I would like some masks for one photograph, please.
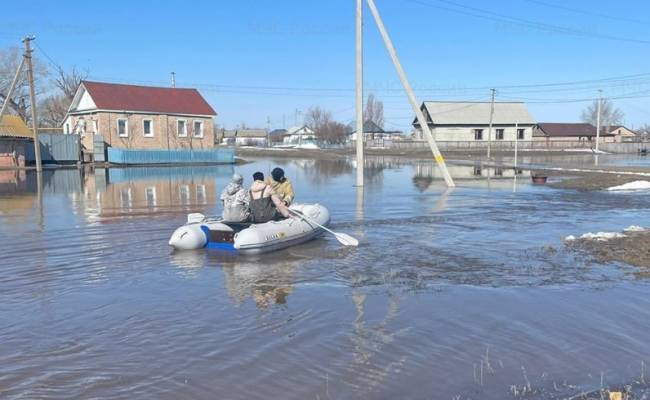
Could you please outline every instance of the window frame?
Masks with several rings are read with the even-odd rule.
[[[188,137],[187,120],[185,119],[177,119],[176,122],[176,126],[177,136],[180,137],[184,137],[182,138]],[[181,134],[179,127],[179,123],[183,122],[183,133]]]
[[[483,135],[484,129],[473,129],[474,136],[474,140],[483,140]]]
[[[204,138],[204,121],[200,120],[193,120],[193,125],[192,134],[193,138]],[[196,126],[197,122],[200,126],[200,135],[197,135],[196,132]]]
[[[503,128],[499,128],[495,130],[495,140],[504,140],[505,134],[505,129]]]
[[[518,141],[519,140],[524,140],[525,138],[525,128],[518,128],[516,133]]]
[[[154,137],[155,132],[154,131],[154,123],[153,119],[147,118],[146,118],[142,120],[142,125],[143,137],[150,138]],[[147,120],[150,124],[150,132],[148,135],[145,131],[145,122],[147,122]]]
[[[128,138],[129,136],[129,129],[128,118],[117,118],[116,121],[116,131],[118,135],[118,137],[123,138]],[[125,132],[124,134],[120,133],[120,124],[121,120],[125,122]]]

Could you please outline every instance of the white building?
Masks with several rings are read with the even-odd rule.
[[[296,126],[288,129],[286,135],[283,140],[283,144],[288,145],[300,145],[306,143],[312,143],[316,141],[316,136],[314,131],[306,125]]]
[[[436,141],[488,142],[491,102],[451,102],[430,101],[422,103],[421,108]],[[525,141],[532,141],[535,121],[524,103],[518,102],[495,102],[491,138],[493,142],[518,140]],[[423,133],[416,118],[413,124],[416,131],[416,139],[423,139]]]

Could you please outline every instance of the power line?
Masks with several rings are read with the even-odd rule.
[[[487,10],[462,4],[447,0],[432,0],[437,2],[449,5],[456,8],[445,7],[420,0],[405,0],[412,3],[444,10],[481,19],[523,26],[543,31],[568,35],[582,37],[594,38],[615,41],[642,44],[650,44],[649,40],[621,37],[610,35],[594,33],[578,29],[534,21],[502,14]]]
[[[531,3],[572,12],[607,19],[618,21],[635,23],[643,25],[647,25],[650,24],[650,21],[646,21],[623,17],[614,16],[591,11],[587,10],[578,9],[564,6],[565,5],[553,4],[548,2],[537,0],[524,0]]]

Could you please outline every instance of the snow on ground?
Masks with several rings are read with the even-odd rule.
[[[642,232],[646,231],[646,229],[640,226],[632,225],[624,229],[625,232]]]
[[[587,148],[576,148],[572,149],[570,148],[568,149],[562,149],[562,151],[567,152],[576,152],[580,153],[584,152],[596,154],[610,154],[606,152],[601,150],[596,151],[595,149]]]
[[[650,190],[650,181],[640,180],[631,182],[621,185],[608,188],[607,190],[612,191],[621,191],[644,190]]]
[[[589,232],[578,237],[571,235],[565,237],[564,240],[568,242],[574,241],[580,239],[587,240],[606,241],[611,239],[620,238],[624,238],[628,236],[623,233],[615,232],[599,232],[595,233]],[[639,226],[635,225],[631,225],[623,230],[623,232],[631,233],[634,232],[645,232],[646,228]]]

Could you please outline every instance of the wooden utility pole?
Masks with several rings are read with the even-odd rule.
[[[444,158],[440,152],[434,139],[427,121],[419,105],[404,71],[392,42],[387,32],[378,10],[375,4],[374,0],[366,0],[377,25],[385,45],[394,65],[403,87],[406,93],[411,106],[416,115],[419,124],[427,140],[436,162],[438,166],[441,170],[446,183],[450,187],[454,187],[455,185],[451,176],[448,171]]]
[[[364,131],[363,127],[364,123],[363,108],[363,0],[357,0],[356,11],[356,164],[356,186],[360,187],[364,186]]]
[[[601,128],[601,118],[602,96],[602,90],[599,90],[599,95],[597,109],[597,128],[596,143],[596,147],[595,148],[597,154],[599,151],[600,132]]]
[[[491,144],[492,130],[494,113],[494,109],[495,95],[496,89],[491,89],[492,94],[491,95],[491,107],[489,123],[488,135],[487,152],[487,158],[490,159],[491,155]]]
[[[41,173],[42,169],[39,138],[38,133],[38,125],[36,103],[33,74],[32,52],[31,47],[31,41],[35,39],[33,36],[28,36],[22,41],[25,45],[25,51],[24,58],[26,62],[29,86],[32,117],[32,124],[34,140],[34,149],[36,165],[36,171]]]

